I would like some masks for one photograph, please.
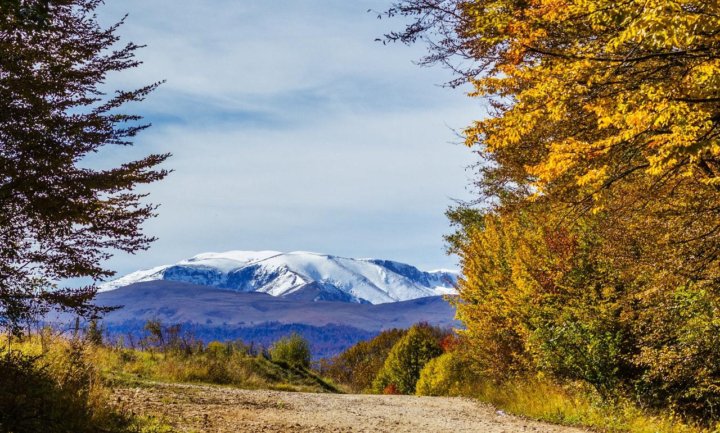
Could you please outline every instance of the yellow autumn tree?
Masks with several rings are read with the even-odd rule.
[[[428,40],[430,51],[424,62],[449,65],[458,75],[451,85],[470,84],[470,96],[486,100],[490,115],[474,122],[465,131],[465,141],[481,158],[475,184],[480,194],[476,200],[449,212],[459,231],[449,237],[451,250],[460,254],[463,269],[458,314],[466,326],[466,338],[488,373],[542,370],[559,377],[587,381],[601,392],[632,392],[635,399],[651,406],[679,408],[683,412],[707,417],[720,402],[720,262],[720,2],[712,0],[403,0],[387,12],[413,18],[403,31],[389,34],[387,39],[409,42]]]
[[[648,176],[655,180],[645,187],[667,195],[671,186],[696,182],[715,194],[720,186],[720,145],[718,140],[720,116],[720,4],[712,0],[652,0],[618,2],[611,0],[490,0],[470,1],[442,0],[407,1],[399,3],[390,11],[419,17],[406,31],[389,37],[409,41],[424,35],[437,33],[443,37],[427,60],[449,61],[456,54],[472,60],[479,68],[468,67],[459,73],[475,87],[471,95],[488,98],[494,110],[493,116],[477,121],[466,130],[466,142],[494,164],[484,167],[484,186],[492,193],[511,183],[526,196],[552,195],[565,202],[596,211],[613,205],[615,185]]]

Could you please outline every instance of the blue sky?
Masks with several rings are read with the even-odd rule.
[[[379,20],[368,9],[381,10],[389,6],[387,1],[349,1],[329,0],[259,1],[215,0],[211,2],[166,0],[108,1],[99,12],[101,21],[108,24],[128,13],[127,23],[118,30],[123,40],[148,45],[137,53],[144,65],[109,77],[108,87],[129,89],[160,80],[168,81],[131,111],[144,115],[154,125],[137,138],[133,149],[109,149],[92,158],[91,164],[111,165],[152,152],[173,152],[166,166],[175,170],[168,178],[147,188],[152,202],[160,204],[159,216],[145,224],[146,232],[159,238],[149,251],[132,256],[119,254],[107,265],[121,274],[175,261],[206,251],[245,250],[316,251],[351,257],[377,257],[407,262],[425,269],[456,267],[457,258],[445,256],[442,236],[450,231],[443,212],[456,199],[467,199],[471,172],[466,169],[475,159],[469,149],[459,144],[456,132],[484,113],[480,103],[464,96],[464,90],[440,87],[451,75],[441,68],[422,68],[412,63],[423,55],[424,46],[383,45],[373,40],[403,24],[398,20]]]

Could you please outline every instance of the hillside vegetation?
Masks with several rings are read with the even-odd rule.
[[[40,333],[20,338],[3,336],[6,345],[0,351],[0,431],[16,433],[59,432],[113,432],[160,433],[172,431],[156,418],[138,418],[122,405],[115,404],[111,396],[115,390],[128,387],[142,387],[157,382],[190,383],[205,383],[252,389],[315,392],[338,392],[334,385],[323,379],[310,369],[310,353],[308,343],[296,334],[280,339],[268,348],[248,346],[240,342],[212,342],[204,344],[198,340],[181,340],[166,332],[169,328],[150,321],[143,349],[104,345],[98,329],[91,326],[83,336],[68,338],[54,335],[49,328]]]
[[[0,349],[0,431],[12,433],[63,432],[94,433],[99,431],[121,433],[162,433],[162,426],[150,419],[138,418],[122,408],[110,404],[112,390],[102,373],[102,366],[98,365],[98,353],[90,348],[83,339],[72,340],[37,336],[19,341],[3,336],[7,345]]]
[[[402,42],[429,41],[430,53],[423,62],[450,65],[457,74],[453,85],[470,84],[472,97],[488,105],[487,114],[464,129],[465,144],[480,156],[473,181],[477,197],[447,212],[456,231],[448,237],[449,250],[460,257],[463,276],[459,282],[458,319],[463,322],[462,351],[486,381],[480,393],[505,401],[531,401],[539,388],[568,402],[577,396],[615,409],[597,416],[575,415],[569,402],[556,407],[566,420],[595,418],[610,429],[632,408],[714,429],[720,420],[720,252],[720,16],[720,2],[697,0],[628,1],[600,0],[407,0],[397,1],[387,15],[405,15],[411,24],[386,38]],[[432,368],[454,370],[452,358],[437,361]],[[649,431],[636,425],[620,422],[622,430]],[[654,431],[674,431],[669,427],[657,427]]]
[[[272,389],[313,392],[337,392],[334,386],[321,378],[310,369],[311,354],[308,342],[297,334],[290,334],[277,340],[271,346],[248,345],[239,340],[225,342],[213,341],[206,344],[189,333],[181,334],[176,332],[181,328],[173,325],[167,326],[155,321],[148,321],[145,326],[146,332],[139,342],[139,348],[129,348],[122,344],[103,345],[101,337],[89,328],[86,339],[97,342],[88,351],[88,355],[101,370],[103,377],[111,383],[124,384],[147,381],[221,384],[250,389]]]
[[[321,363],[321,372],[335,381],[340,387],[355,392],[387,394],[408,394],[421,396],[470,397],[492,404],[509,412],[559,424],[590,427],[602,432],[673,433],[709,433],[717,430],[700,421],[679,418],[673,411],[643,408],[633,401],[623,398],[611,399],[583,381],[559,380],[555,377],[540,375],[517,375],[504,380],[498,380],[486,371],[468,350],[469,345],[463,336],[459,337],[451,332],[423,324],[419,324],[408,330],[389,330],[368,341],[359,343],[338,356]]]

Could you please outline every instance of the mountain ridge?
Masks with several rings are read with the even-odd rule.
[[[375,304],[361,304],[332,301],[312,301],[282,297],[275,297],[261,292],[237,292],[173,281],[148,281],[97,294],[96,303],[102,306],[120,306],[124,307],[105,314],[104,323],[120,323],[131,320],[143,322],[150,319],[158,319],[167,324],[194,323],[218,326],[244,326],[275,322],[286,324],[307,324],[317,326],[332,324],[345,324],[369,331],[378,331],[394,327],[404,328],[420,321],[446,326],[455,325],[454,308],[441,296],[426,297],[393,303]]]
[[[458,273],[445,270],[425,272],[411,265],[394,261],[368,258],[356,259],[304,251],[284,253],[276,251],[243,251],[238,250],[219,253],[202,253],[177,263],[134,272],[101,285],[101,292],[111,291],[135,283],[151,281],[175,281],[239,292],[260,292],[279,297],[300,298],[306,300],[380,304],[455,293]]]

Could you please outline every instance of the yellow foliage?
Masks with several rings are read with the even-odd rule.
[[[404,0],[405,12],[417,18],[407,33],[442,38],[432,46],[430,59],[452,64],[453,55],[477,61],[478,68],[460,66],[461,76],[473,85],[471,96],[491,103],[490,117],[474,121],[465,131],[465,142],[482,157],[476,182],[480,196],[470,204],[448,212],[460,231],[448,237],[451,251],[460,255],[463,272],[457,311],[470,352],[490,378],[500,381],[538,372],[560,379],[585,381],[606,399],[627,396],[649,406],[671,409],[710,423],[720,418],[715,408],[720,404],[720,134],[720,2],[701,0],[472,0]]]
[[[464,2],[463,10],[471,20],[465,21],[459,30],[467,45],[475,47],[475,57],[494,59],[489,73],[472,79],[475,89],[473,96],[512,97],[512,103],[505,103],[498,116],[479,121],[466,130],[468,145],[479,143],[492,159],[509,154],[507,162],[519,161],[528,146],[537,147],[541,157],[524,163],[534,188],[545,191],[559,184],[579,197],[601,202],[606,198],[592,193],[602,186],[612,182],[622,174],[616,168],[640,166],[653,176],[688,175],[715,178],[720,172],[718,145],[720,66],[717,50],[720,43],[720,7],[719,3],[699,0],[639,2],[619,2],[608,0],[530,1],[525,7],[507,0]],[[697,173],[697,161],[711,162],[713,173]]]
[[[430,360],[422,369],[416,386],[416,395],[427,396],[465,396],[474,394],[474,388],[481,379],[474,370],[471,361],[456,351],[450,351]]]

